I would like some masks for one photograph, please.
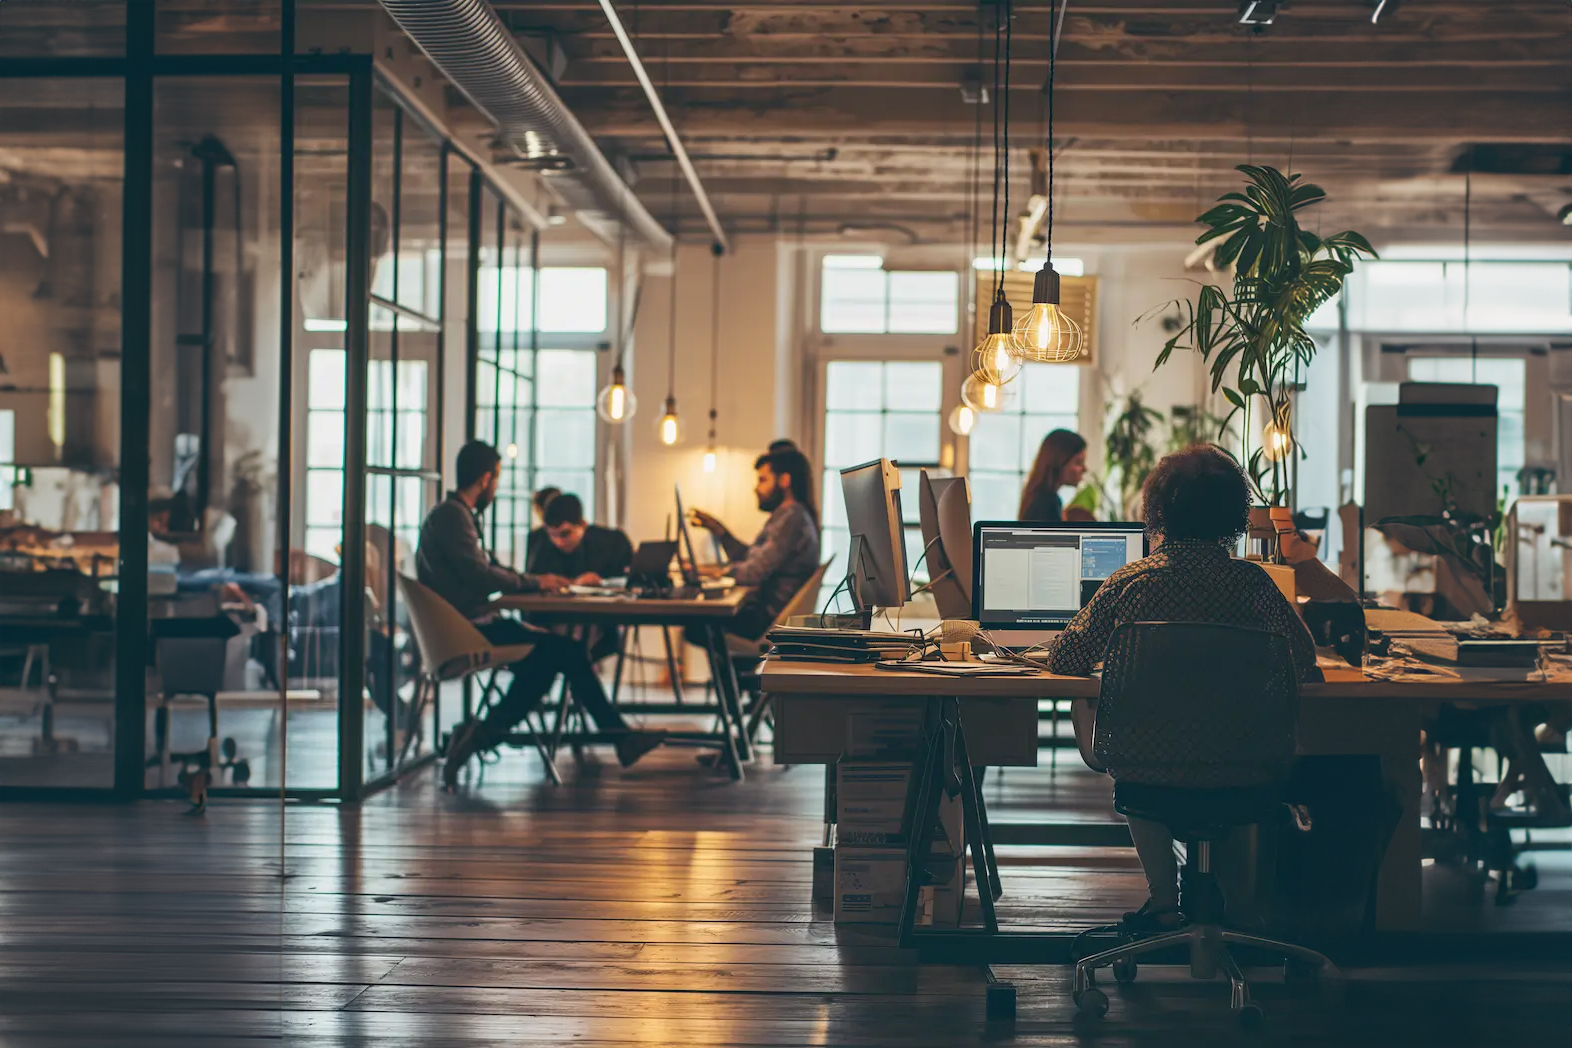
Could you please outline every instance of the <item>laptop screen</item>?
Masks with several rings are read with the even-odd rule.
[[[984,627],[1062,629],[1094,595],[1104,579],[1127,564],[1145,556],[1145,532],[1141,523],[1089,523],[1029,524],[1009,522],[981,523],[974,527],[974,614]]]

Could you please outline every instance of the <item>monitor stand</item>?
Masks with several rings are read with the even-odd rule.
[[[848,559],[848,572],[844,579],[858,619],[858,628],[871,631],[874,608],[871,603],[863,603],[860,581],[866,577],[866,539],[859,533],[855,533],[850,536],[852,546]]]

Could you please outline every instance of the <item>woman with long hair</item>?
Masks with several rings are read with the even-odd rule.
[[[1063,513],[1058,491],[1060,487],[1078,485],[1085,475],[1087,442],[1079,435],[1069,430],[1059,429],[1048,433],[1042,442],[1022,492],[1018,513],[1020,520],[1026,522],[1056,522],[1062,519]]]

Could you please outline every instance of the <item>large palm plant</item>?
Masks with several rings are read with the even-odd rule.
[[[1247,469],[1262,500],[1276,506],[1287,501],[1288,455],[1298,453],[1293,433],[1292,394],[1297,374],[1311,362],[1318,348],[1303,326],[1317,309],[1338,294],[1358,259],[1377,255],[1363,235],[1347,230],[1322,238],[1299,226],[1297,212],[1326,198],[1323,189],[1269,166],[1239,165],[1247,180],[1245,191],[1228,193],[1196,220],[1209,228],[1196,239],[1197,245],[1220,240],[1213,257],[1218,268],[1234,267],[1232,295],[1217,286],[1203,285],[1195,301],[1180,301],[1185,323],[1165,345],[1154,367],[1164,365],[1175,348],[1193,349],[1209,362],[1212,392],[1222,391],[1232,409],[1219,428],[1220,435],[1236,415],[1242,415]],[[1249,449],[1251,404],[1259,397],[1271,414],[1258,447]]]

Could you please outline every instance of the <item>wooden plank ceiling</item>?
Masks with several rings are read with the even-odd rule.
[[[1572,6],[1564,0],[1390,0],[1374,24],[1375,0],[1298,0],[1282,4],[1274,23],[1255,30],[1240,24],[1235,0],[1069,0],[1056,76],[1057,195],[1062,238],[1169,238],[1238,177],[1231,167],[1250,159],[1300,170],[1333,193],[1321,222],[1356,225],[1385,239],[1454,240],[1460,233],[1466,159],[1474,150],[1473,219],[1478,236],[1536,240],[1566,237],[1553,214],[1572,199]],[[736,229],[878,227],[904,239],[957,240],[965,229],[978,116],[986,139],[992,114],[962,100],[962,83],[993,76],[978,60],[979,34],[989,55],[995,7],[963,4],[778,0],[767,3],[649,0],[618,5],[727,225]],[[674,166],[645,100],[596,0],[496,0],[503,17],[537,56],[557,53],[561,94],[610,154],[627,159],[648,207],[669,222]],[[1012,210],[1029,192],[1029,148],[1045,144],[1050,9],[1046,0],[1013,7]],[[697,238],[703,228],[692,197],[677,193],[682,228]]]

